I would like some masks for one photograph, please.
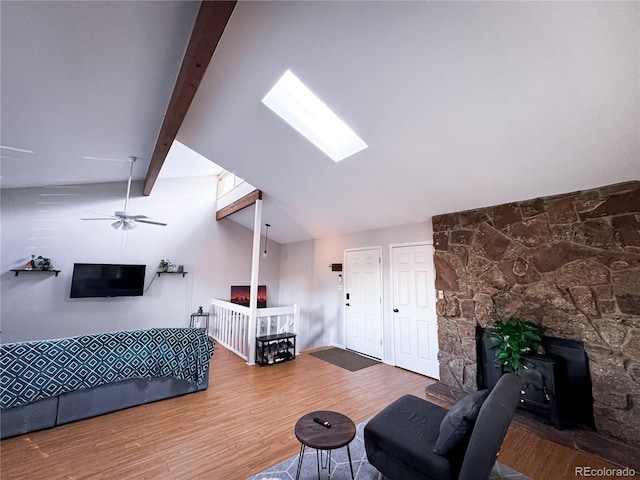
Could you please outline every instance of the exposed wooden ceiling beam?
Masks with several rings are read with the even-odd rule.
[[[244,196],[238,200],[223,208],[219,210],[216,214],[216,220],[220,220],[229,216],[254,204],[258,200],[262,200],[262,192],[257,189],[252,192]]]
[[[171,146],[183,121],[225,28],[236,5],[236,1],[208,1],[204,0],[201,4],[174,88],[144,181],[143,190],[145,196],[150,194]]]

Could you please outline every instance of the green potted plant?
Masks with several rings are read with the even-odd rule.
[[[495,355],[496,359],[505,372],[509,372],[520,374],[523,369],[528,369],[531,365],[522,359],[521,356],[532,351],[536,351],[540,345],[543,328],[531,322],[522,320],[515,317],[511,317],[506,321],[497,321],[493,329],[490,334],[490,340],[495,346]]]
[[[158,265],[158,270],[162,272],[167,272],[171,269],[175,268],[175,264],[170,261],[171,260],[165,259],[161,259]]]

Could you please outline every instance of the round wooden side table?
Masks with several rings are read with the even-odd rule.
[[[299,480],[304,452],[307,447],[316,449],[316,456],[318,472],[318,479],[320,479],[320,469],[322,461],[322,452],[327,451],[326,467],[321,468],[328,468],[328,475],[331,476],[331,451],[346,446],[352,480],[354,476],[349,444],[354,438],[356,434],[356,426],[350,418],[340,413],[331,411],[315,411],[305,415],[298,420],[295,426],[295,434],[301,445],[297,468],[296,479]],[[330,423],[331,427],[326,427],[314,421],[314,416]]]

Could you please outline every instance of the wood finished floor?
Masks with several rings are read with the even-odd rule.
[[[212,363],[209,390],[133,408],[5,440],[0,443],[0,476],[3,480],[108,479],[189,479],[242,480],[297,453],[299,445],[292,431],[297,418],[310,411],[322,409],[341,411],[358,423],[369,418],[402,394],[409,393],[425,398],[423,389],[433,380],[404,370],[380,364],[355,372],[349,372],[303,352],[295,361],[267,367],[247,367],[243,361],[222,347],[217,347]],[[615,468],[614,465],[543,439],[522,430],[511,427],[498,460],[537,480],[575,479],[574,468],[580,466]]]

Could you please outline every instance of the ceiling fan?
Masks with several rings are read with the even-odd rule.
[[[124,211],[115,211],[113,215],[105,215],[104,217],[96,218],[83,218],[80,220],[116,220],[110,225],[115,229],[122,228],[123,231],[128,231],[136,228],[137,223],[143,223],[162,226],[166,226],[166,223],[157,222],[149,220],[147,216],[143,215],[136,215],[127,211],[130,193],[134,163],[137,159],[137,157],[130,157],[130,172],[128,180]]]

